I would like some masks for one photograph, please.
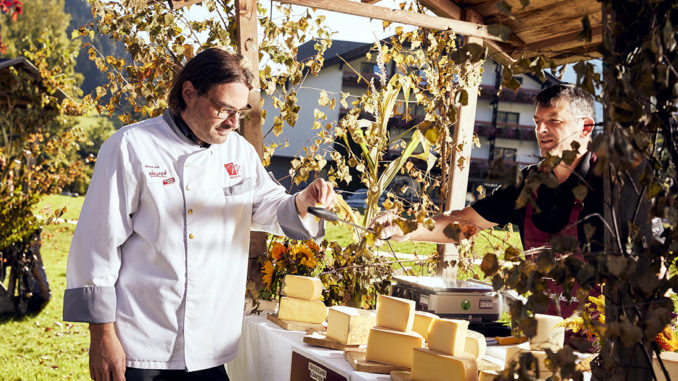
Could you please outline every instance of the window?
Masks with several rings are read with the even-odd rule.
[[[498,111],[497,114],[497,123],[512,124],[519,124],[519,113],[511,112]]]
[[[494,159],[496,160],[501,158],[505,162],[515,162],[516,160],[517,152],[517,148],[495,147],[494,152]]]
[[[361,65],[361,74],[379,74],[380,72],[378,65],[376,63],[366,62],[362,62]]]

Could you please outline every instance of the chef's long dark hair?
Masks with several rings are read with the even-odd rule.
[[[174,114],[178,114],[184,111],[186,107],[182,94],[182,89],[184,82],[190,81],[195,89],[197,89],[199,95],[206,94],[214,85],[227,83],[240,82],[244,84],[251,90],[253,77],[252,73],[245,67],[242,55],[233,54],[222,48],[213,47],[202,51],[188,62],[183,68],[175,77],[169,97],[169,106]]]

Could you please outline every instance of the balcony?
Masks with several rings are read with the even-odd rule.
[[[379,75],[374,73],[360,73],[363,79],[361,79],[358,74],[351,70],[347,70],[342,72],[342,88],[348,87],[359,88],[367,88],[371,79],[374,78],[375,87],[380,88],[380,82]],[[391,77],[387,76],[387,80]],[[363,81],[364,78],[367,82]]]
[[[531,141],[536,141],[536,138],[533,126],[503,123],[497,123],[497,128],[494,128],[490,122],[480,121],[476,121],[474,128],[474,132],[479,136],[486,137],[490,137],[511,139]]]
[[[531,104],[535,95],[542,91],[539,89],[525,89],[521,88],[516,91],[509,89],[503,88],[499,95],[499,101],[504,102],[527,103]],[[481,85],[480,90],[479,99],[488,100],[493,101],[496,93],[496,87],[489,85]]]

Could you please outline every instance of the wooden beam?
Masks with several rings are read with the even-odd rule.
[[[373,4],[378,2],[381,0],[361,0],[361,3],[368,4]]]
[[[441,16],[447,17],[458,20],[461,20],[463,16],[463,10],[456,4],[449,0],[421,0],[420,2],[425,6],[433,11],[436,15]]]
[[[168,0],[169,4],[172,9],[177,9],[183,7],[184,7],[195,4],[201,3],[204,0]]]
[[[464,21],[456,20],[448,18],[415,13],[401,10],[398,9],[394,10],[384,7],[366,4],[345,0],[274,0],[281,3],[299,5],[353,15],[394,22],[426,28],[441,30],[450,30],[461,35],[497,41],[503,41],[500,37],[490,34],[487,30],[486,25]],[[520,41],[510,40],[508,42],[513,44],[520,45]]]
[[[577,41],[577,38],[581,31],[577,31],[575,32],[571,32],[566,34],[543,40],[532,43],[525,44],[521,49],[528,51],[538,51],[551,48],[556,46],[565,44],[572,41]],[[600,41],[602,37],[602,25],[598,25],[596,26],[592,26],[592,40],[596,40]],[[580,46],[584,43],[582,42],[575,44]]]

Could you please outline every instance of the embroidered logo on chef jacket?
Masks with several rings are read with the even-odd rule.
[[[144,172],[146,176],[148,183],[161,183],[161,182],[165,185],[171,184],[175,181],[170,172],[165,168],[155,164],[151,165],[146,164],[148,165],[144,165]]]
[[[224,165],[225,169],[228,174],[229,178],[234,180],[242,178],[241,167],[241,165],[233,162],[225,164]]]

